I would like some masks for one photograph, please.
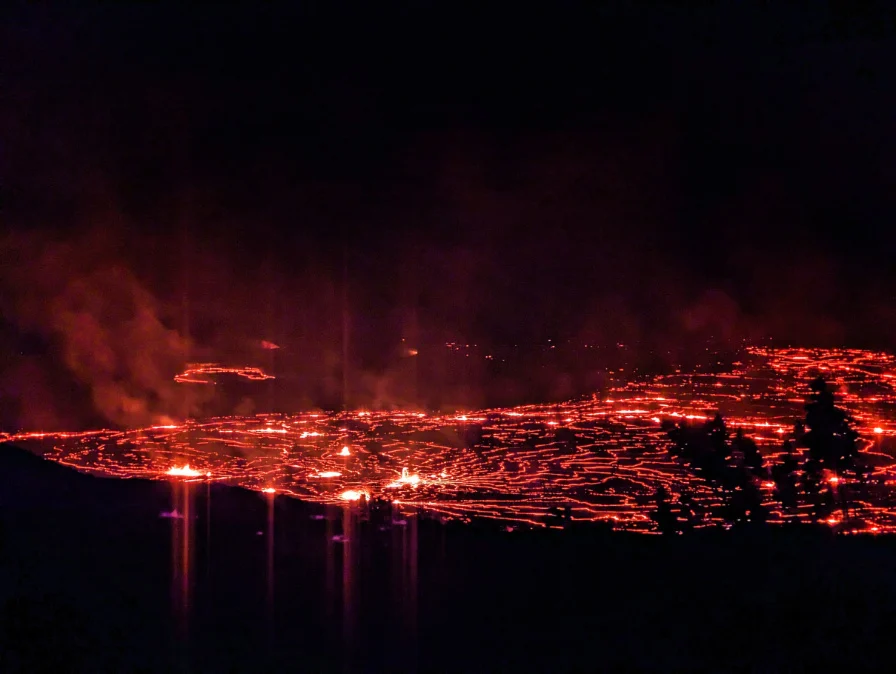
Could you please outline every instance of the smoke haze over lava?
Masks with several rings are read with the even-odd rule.
[[[867,32],[867,23],[820,8],[807,17],[779,9],[773,20],[756,8],[662,11],[662,22],[636,8],[599,10],[550,57],[524,36],[499,59],[492,37],[502,17],[485,18],[460,47],[431,17],[387,48],[337,17],[257,12],[185,10],[177,23],[150,8],[103,7],[88,12],[15,9],[2,32],[2,61],[10,64],[2,113],[3,266],[0,281],[4,357],[0,379],[5,428],[90,425],[93,419],[130,427],[206,413],[362,405],[374,407],[473,407],[565,398],[597,388],[615,367],[661,369],[713,349],[764,341],[892,348],[894,268],[886,262],[893,240],[892,146],[892,40]],[[227,394],[173,381],[193,361],[268,368],[278,376],[274,382],[222,384]],[[328,25],[370,58],[346,59],[324,37]],[[615,29],[604,28],[604,12],[614,13]]]

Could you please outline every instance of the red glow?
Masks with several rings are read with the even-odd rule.
[[[720,374],[681,373],[613,385],[604,401],[589,398],[560,404],[536,405],[444,415],[426,415],[414,412],[363,411],[223,417],[177,424],[170,423],[126,431],[100,430],[81,433],[29,432],[2,436],[71,467],[116,477],[183,478],[213,477],[216,481],[262,491],[277,484],[277,493],[320,503],[340,503],[399,495],[402,507],[423,508],[444,518],[494,518],[514,525],[545,526],[557,508],[569,507],[573,521],[610,521],[619,529],[653,531],[651,494],[662,485],[673,500],[685,488],[705,513],[721,503],[718,493],[680,467],[666,450],[668,442],[661,421],[704,420],[722,409],[730,429],[744,429],[770,463],[780,461],[783,439],[791,436],[794,422],[803,417],[807,382],[821,369],[840,393],[840,403],[856,421],[864,454],[874,466],[868,498],[852,502],[869,524],[865,531],[896,532],[896,507],[889,505],[888,492],[896,481],[896,464],[889,444],[896,422],[896,358],[886,353],[854,350],[750,349],[744,365]],[[810,512],[784,514],[775,499],[775,484],[767,480],[761,483],[770,523],[810,519]],[[207,378],[222,371],[261,380],[271,378],[255,368],[192,367],[184,376]],[[458,429],[481,426],[484,442],[473,449],[456,443]],[[829,483],[848,490],[853,477],[838,475]],[[707,516],[697,526],[715,525],[720,521]],[[560,440],[560,433],[572,433],[575,443]],[[370,440],[378,445],[376,452],[365,449]]]
[[[210,375],[225,374],[231,374],[251,380],[260,381],[274,378],[274,376],[266,374],[259,367],[225,367],[215,363],[202,363],[191,365],[183,372],[174,377],[176,382],[181,383],[213,384],[214,382]]]
[[[179,467],[173,467],[166,471],[166,475],[184,477],[198,477],[203,474],[199,471],[190,467],[188,463],[186,465]]]

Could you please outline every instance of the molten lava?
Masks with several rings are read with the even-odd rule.
[[[175,381],[179,383],[210,384],[215,384],[211,375],[228,374],[256,381],[274,379],[273,375],[267,374],[257,367],[225,367],[215,363],[201,363],[190,365],[184,372],[175,376]]]
[[[896,462],[891,454],[896,427],[896,358],[886,353],[856,350],[750,349],[733,369],[679,373],[611,385],[605,398],[443,415],[402,412],[355,411],[326,414],[231,416],[123,431],[101,430],[84,433],[33,432],[2,436],[68,466],[116,477],[197,478],[214,474],[215,481],[328,504],[400,496],[401,508],[422,508],[445,519],[492,518],[513,526],[543,526],[555,521],[558,511],[568,510],[573,521],[609,521],[615,528],[652,531],[653,492],[663,486],[673,499],[686,490],[695,506],[707,514],[722,502],[719,493],[670,456],[663,421],[705,420],[721,410],[731,431],[741,429],[755,440],[767,463],[780,462],[796,421],[803,419],[808,380],[820,373],[833,385],[841,404],[855,420],[864,455],[872,465],[870,497],[850,504],[875,532],[896,532],[896,506],[890,506]],[[208,364],[191,366],[177,381],[211,383],[213,375],[226,373],[262,381],[271,377],[256,368],[226,368]],[[774,481],[760,483],[771,523],[812,517],[804,508],[794,515],[782,512]],[[840,474],[827,484],[847,490],[852,478]],[[718,523],[707,515],[699,525]],[[800,462],[805,449],[795,448]]]
[[[202,475],[201,471],[191,468],[189,464],[183,466],[170,468],[165,474],[169,476],[182,477],[198,477]]]

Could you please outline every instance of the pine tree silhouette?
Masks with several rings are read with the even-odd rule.
[[[844,519],[849,518],[849,490],[843,484],[843,475],[850,474],[857,477],[866,471],[858,450],[858,432],[852,427],[853,421],[844,410],[835,405],[835,398],[826,381],[821,376],[809,383],[810,393],[806,406],[805,427],[809,429],[800,437],[800,444],[807,448],[807,457],[804,466],[804,487],[814,507],[814,516],[816,520],[824,518],[831,513],[839,500]]]
[[[761,523],[767,519],[767,511],[763,504],[757,478],[764,473],[764,462],[754,441],[739,431],[734,442],[729,442],[727,427],[721,414],[716,414],[714,418],[701,426],[668,423],[663,426],[672,442],[669,451],[720,493],[722,504],[719,515],[727,522],[732,524],[748,522]],[[735,450],[740,456],[739,461],[733,461]]]
[[[660,532],[664,534],[671,534],[676,533],[679,529],[678,521],[669,502],[667,489],[661,485],[654,494],[654,498],[656,503],[656,509],[651,513],[651,517],[656,524]]]
[[[793,452],[793,443],[789,440],[785,440],[783,444],[783,450],[785,454],[781,462],[772,467],[772,478],[774,482],[777,496],[785,510],[791,510],[797,507],[798,503],[797,473],[799,466],[797,459]]]
[[[753,476],[760,478],[765,477],[766,473],[764,460],[758,449],[756,442],[751,438],[744,435],[742,429],[738,429],[733,444],[734,451],[740,454],[745,469],[749,471]]]

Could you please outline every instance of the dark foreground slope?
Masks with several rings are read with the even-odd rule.
[[[191,504],[190,555],[183,557],[183,521],[158,517],[172,506],[172,484],[108,480],[78,474],[8,446],[0,447],[0,498],[2,534],[0,553],[0,671],[489,671],[515,669],[529,671],[636,669],[778,670],[818,666],[853,671],[890,666],[888,647],[896,597],[896,540],[835,538],[806,530],[733,533],[672,538],[615,534],[592,529],[527,533],[413,520],[384,529],[354,521],[349,546],[332,538],[342,533],[343,512],[323,509],[278,497],[271,506],[267,497],[237,489],[196,485]],[[184,560],[189,561],[188,592],[183,594]],[[272,512],[275,537],[267,537]]]

